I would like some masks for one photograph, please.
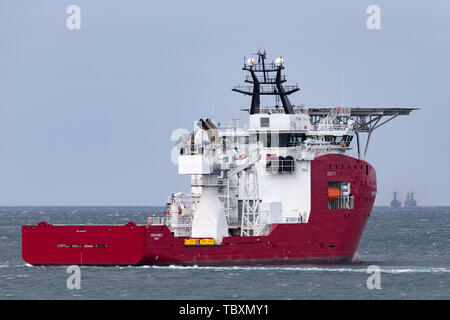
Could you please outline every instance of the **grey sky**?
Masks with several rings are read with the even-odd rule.
[[[250,101],[231,91],[231,87],[242,83],[244,75],[241,69],[243,56],[265,48],[271,57],[284,56],[288,81],[299,84],[302,90],[290,99],[294,104],[319,105],[340,105],[343,77],[345,105],[362,106],[409,106],[422,108],[410,116],[398,118],[376,131],[366,159],[377,169],[379,188],[376,204],[383,205],[389,202],[394,188],[401,192],[400,199],[412,188],[420,205],[449,205],[449,186],[450,52],[450,1],[445,1],[223,1],[168,1],[62,0],[46,1],[0,0],[0,205],[163,205],[170,193],[188,190],[188,177],[177,176],[177,167],[170,162],[171,132],[177,128],[191,129],[193,121],[201,117],[212,117],[226,124],[232,118],[246,117],[238,111]],[[381,7],[381,30],[371,31],[366,28],[366,7],[375,3]],[[81,7],[81,30],[68,30],[66,9],[71,3]]]

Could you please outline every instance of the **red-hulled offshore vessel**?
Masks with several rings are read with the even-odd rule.
[[[196,121],[192,132],[181,135],[178,145],[178,174],[191,175],[191,193],[172,193],[167,204],[166,216],[148,218],[147,224],[140,225],[130,222],[125,225],[55,225],[42,222],[36,225],[22,226],[22,257],[28,263],[34,265],[168,265],[172,264],[193,265],[230,265],[293,264],[305,262],[331,262],[352,260],[372,208],[377,190],[375,169],[364,160],[372,131],[399,115],[408,115],[414,108],[385,108],[309,107],[292,105],[288,96],[299,90],[298,86],[285,86],[284,62],[281,57],[268,64],[265,52],[258,52],[255,57],[244,59],[243,69],[251,74],[244,79],[250,86],[237,86],[232,90],[252,97],[249,110],[249,123],[243,125],[235,120],[227,127],[208,119]],[[275,96],[275,106],[261,107],[262,96]],[[353,157],[345,154],[356,144],[358,154]],[[364,151],[360,148],[362,133],[367,133]]]

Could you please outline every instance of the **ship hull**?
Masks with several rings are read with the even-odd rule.
[[[294,223],[274,224],[266,236],[238,236],[224,237],[220,245],[208,245],[186,246],[183,238],[174,237],[166,225],[137,225],[130,223],[124,226],[94,226],[90,225],[80,226],[53,225],[44,223],[34,226],[22,226],[22,257],[28,263],[34,265],[172,265],[275,265],[350,261],[355,253],[372,208],[376,193],[376,172],[370,164],[344,155],[331,154],[317,157],[311,164],[311,208],[310,217],[307,223]],[[354,202],[354,209],[328,209],[328,185],[329,181],[347,181],[351,183]]]

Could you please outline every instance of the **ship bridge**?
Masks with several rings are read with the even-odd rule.
[[[305,141],[309,139],[320,140],[326,144],[337,145],[343,147],[342,151],[348,149],[355,135],[359,159],[365,159],[373,131],[400,115],[408,115],[419,108],[389,107],[359,107],[343,106],[331,107],[323,106],[315,107],[295,106],[290,101],[289,96],[300,90],[298,85],[283,85],[287,81],[285,75],[280,74],[285,69],[284,58],[280,57],[270,63],[266,62],[267,56],[266,51],[256,53],[257,59],[251,57],[244,60],[244,65],[242,69],[250,73],[250,76],[246,76],[245,81],[253,86],[236,86],[231,90],[252,97],[250,108],[240,109],[249,112],[250,116],[249,132],[257,133],[257,138],[261,135],[268,135],[264,139],[266,147],[274,145],[273,140],[281,142],[279,146],[288,147]],[[275,100],[274,106],[261,107],[261,96],[273,96]],[[361,134],[366,134],[365,143],[362,147]],[[285,143],[287,135],[290,142]],[[279,140],[273,137],[278,134]]]

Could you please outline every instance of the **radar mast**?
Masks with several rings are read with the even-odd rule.
[[[252,84],[254,86],[236,86],[231,90],[246,95],[252,96],[250,110],[250,114],[255,114],[260,113],[261,105],[260,99],[261,95],[268,95],[275,96],[276,104],[277,107],[280,100],[285,113],[286,114],[294,114],[294,109],[288,98],[289,95],[300,90],[298,85],[292,86],[283,86],[287,79],[281,73],[284,68],[284,61],[282,57],[277,58],[274,62],[269,63],[265,62],[267,54],[265,50],[262,53],[259,49],[256,54],[258,58],[257,63],[254,58],[244,59],[244,65],[242,69],[249,72],[251,76],[246,76],[245,82]]]

